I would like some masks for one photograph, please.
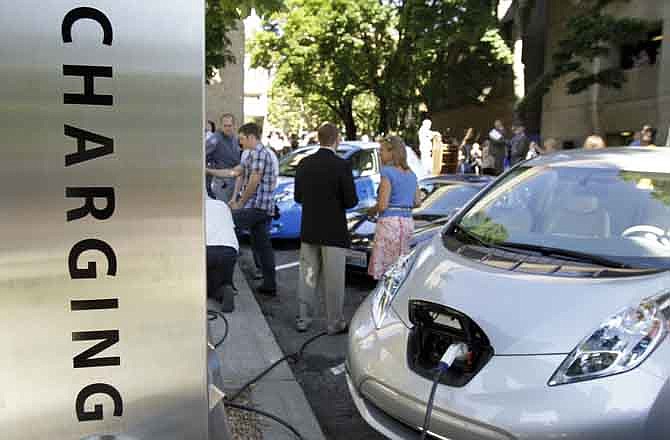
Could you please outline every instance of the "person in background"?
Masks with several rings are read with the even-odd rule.
[[[489,139],[485,139],[482,143],[482,175],[495,176],[496,174],[495,163],[495,159],[491,153],[491,142]]]
[[[530,142],[530,143],[528,152],[526,156],[526,160],[530,160],[539,156],[543,153],[542,152],[537,142],[533,141]]]
[[[350,246],[350,237],[346,221],[346,210],[357,206],[358,200],[350,163],[336,154],[340,138],[337,126],[331,123],[325,123],[317,130],[320,147],[317,152],[303,159],[296,170],[294,195],[295,202],[302,204],[302,212],[299,280],[297,296],[298,300],[298,314],[296,320],[296,329],[300,332],[306,331],[311,324],[315,308],[315,299],[319,289],[325,296],[328,334],[335,335],[346,331],[347,325],[343,313],[345,286],[345,273],[346,251]]]
[[[585,149],[601,149],[606,148],[606,145],[602,137],[598,135],[592,135],[588,137],[587,137],[583,145],[584,150]]]
[[[559,148],[558,143],[556,139],[551,137],[544,140],[542,149],[541,154],[551,154],[559,150]]]
[[[270,224],[275,212],[275,206],[273,194],[277,184],[278,170],[277,156],[260,142],[261,136],[260,128],[255,123],[248,123],[239,128],[239,139],[243,148],[249,151],[242,163],[235,168],[222,170],[208,169],[206,171],[214,176],[235,178],[242,175],[242,187],[240,195],[231,200],[230,206],[235,224],[238,230],[246,230],[250,232],[251,247],[255,255],[254,260],[258,262],[263,275],[263,283],[256,289],[258,293],[273,296],[277,295],[275,259],[269,232]]]
[[[629,145],[630,146],[639,146],[640,144],[642,133],[641,131],[637,131],[633,134],[633,138]]]
[[[650,137],[651,137],[651,141],[653,144],[654,129],[648,124],[644,124],[638,136],[638,132],[634,138],[634,139],[629,146],[642,146],[642,140],[645,136]]]
[[[299,148],[299,139],[297,134],[294,133],[290,135],[290,148],[292,152],[298,148]]]
[[[216,131],[216,126],[214,122],[210,120],[206,120],[205,136],[205,140],[208,141],[209,140],[211,136],[213,136]]]
[[[239,141],[234,131],[235,125],[235,119],[233,115],[229,113],[224,113],[220,119],[222,131],[218,131],[209,137],[206,143],[206,161],[208,169],[224,169],[236,167],[240,162],[240,156]],[[228,203],[233,196],[235,182],[235,178],[225,178],[217,176],[213,176],[209,185],[217,199]]]
[[[417,177],[407,165],[406,148],[402,139],[396,135],[382,140],[380,151],[383,166],[381,170],[381,182],[379,187],[377,204],[367,211],[370,216],[379,215],[376,226],[373,248],[368,269],[368,273],[377,281],[400,256],[409,253],[409,242],[414,229],[414,223],[412,217],[412,209],[420,204],[421,196],[417,183]]]
[[[499,119],[494,121],[494,128],[489,133],[489,140],[490,142],[488,154],[493,158],[493,171],[494,175],[500,175],[504,170],[505,160],[507,156],[508,142],[505,128],[501,120]]]
[[[529,150],[530,141],[527,136],[525,131],[525,127],[521,124],[514,127],[514,135],[510,142],[510,166],[513,166],[522,161],[525,160]]]
[[[230,210],[226,203],[214,199],[211,190],[207,190],[208,195],[205,201],[205,222],[207,282],[207,296],[221,303],[223,312],[232,312],[234,308],[234,299],[233,274],[238,255],[239,247]]]
[[[642,134],[642,135],[640,143],[640,146],[647,147],[656,147],[656,146],[654,142],[654,137],[651,132],[646,132]]]
[[[474,141],[474,132],[473,128],[468,128],[462,141],[459,147],[459,172],[463,174],[467,174],[472,172],[472,156],[471,152]]]
[[[482,164],[483,154],[482,149],[477,141],[472,144],[471,154],[472,164],[472,172],[478,175],[482,175]],[[478,134],[476,139],[480,136]]]

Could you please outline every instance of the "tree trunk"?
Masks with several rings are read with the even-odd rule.
[[[592,87],[591,94],[591,118],[592,132],[593,134],[602,135],[601,131],[600,114],[600,98],[601,86],[599,83],[595,83]],[[600,72],[601,66],[601,58],[596,58],[593,62],[593,73],[596,74]]]
[[[357,127],[354,119],[353,112],[353,98],[348,97],[343,99],[345,100],[340,104],[340,115],[345,126],[346,140],[357,140]]]
[[[388,102],[385,96],[377,96],[379,103],[379,120],[378,131],[377,129],[379,135],[387,135],[389,130]]]

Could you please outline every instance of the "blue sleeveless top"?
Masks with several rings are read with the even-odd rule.
[[[391,192],[389,200],[389,207],[383,212],[379,214],[379,217],[389,217],[394,216],[407,217],[411,217],[413,208],[417,185],[417,177],[411,170],[403,171],[391,166],[384,166],[381,170],[381,176],[389,180],[391,187]]]

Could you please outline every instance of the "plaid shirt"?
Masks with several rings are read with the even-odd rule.
[[[256,172],[260,174],[261,178],[255,193],[249,199],[243,207],[265,210],[271,217],[274,213],[274,199],[273,194],[277,184],[278,168],[278,160],[274,153],[269,149],[259,143],[254,150],[248,150],[247,154],[243,155],[243,159],[241,164],[243,168],[243,179],[242,192],[246,189],[252,174]]]

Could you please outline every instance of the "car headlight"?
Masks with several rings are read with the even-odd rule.
[[[629,307],[607,320],[595,331],[581,342],[577,347],[564,361],[549,381],[549,386],[553,386],[594,379],[625,372],[633,369],[642,363],[664,339],[668,332],[670,320],[670,291],[647,299],[636,306]]]
[[[372,309],[372,314],[373,320],[377,329],[381,328],[381,326],[388,312],[389,308],[399,289],[405,280],[416,258],[417,247],[408,254],[400,257],[397,262],[390,267],[384,274],[373,292]]]
[[[276,203],[281,203],[294,200],[294,188],[293,186],[289,186],[276,193],[274,197]]]

